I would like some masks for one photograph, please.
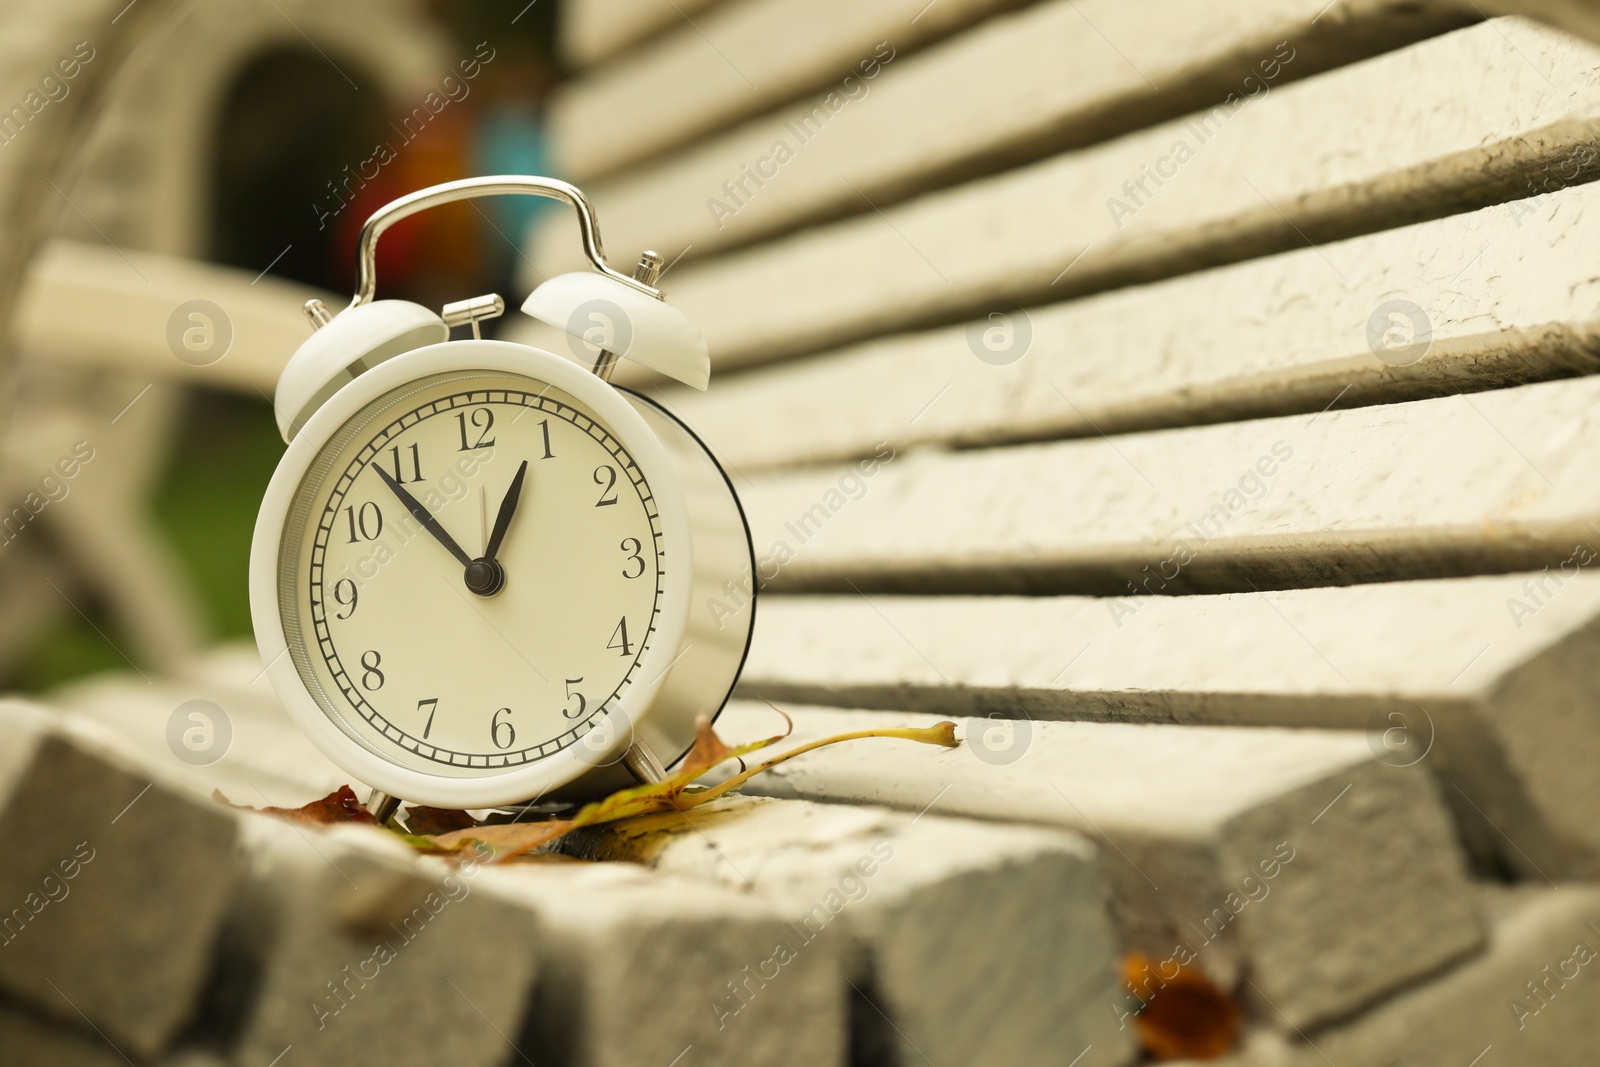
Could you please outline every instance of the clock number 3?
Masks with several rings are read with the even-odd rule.
[[[622,540],[619,546],[623,552],[627,554],[628,562],[622,571],[624,578],[635,579],[641,576],[647,567],[642,554],[642,542],[637,538],[629,537]],[[637,570],[630,571],[631,565],[637,563]]]

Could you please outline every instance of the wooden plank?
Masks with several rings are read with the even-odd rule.
[[[1054,1065],[1084,1049],[1083,1067],[1110,1067],[1133,1059],[1131,1036],[1103,1007],[1119,994],[1121,943],[1114,933],[1101,894],[1101,856],[1078,835],[865,808],[764,800],[734,796],[685,812],[668,812],[585,831],[562,842],[563,852],[594,860],[625,860],[724,886],[772,903],[794,933],[785,940],[796,954],[826,940],[851,964],[846,977],[871,1003],[855,1018],[857,1061],[878,1063],[932,1062],[1024,1067]],[[714,1009],[720,1018],[738,1003]]]
[[[564,85],[551,103],[550,130],[564,173],[584,182],[815,90],[839,85],[851,94],[869,91],[883,68],[922,44],[1027,0],[883,0],[869,5],[850,0],[754,0],[723,6],[665,36],[621,62],[601,67]]]
[[[30,261],[48,237],[54,221],[69,210],[58,188],[64,169],[85,141],[121,67],[151,24],[157,24],[175,5],[169,0],[155,0],[131,10],[116,0],[14,0],[0,14],[0,93],[4,159],[0,170],[0,274],[0,364],[12,356],[11,325],[18,295]],[[43,78],[58,88],[41,85]]]
[[[0,874],[0,987],[9,1001],[24,1003],[67,1026],[89,1026],[142,1062],[155,1062],[193,1018],[211,972],[213,948],[242,867],[234,815],[209,800],[174,787],[160,764],[132,759],[116,738],[95,726],[19,700],[0,700],[0,845],[7,857]]]
[[[1478,912],[1436,783],[1423,771],[1402,772],[1384,764],[1359,736],[1314,730],[1238,729],[1093,723],[1025,723],[998,745],[985,744],[986,733],[1006,725],[981,718],[965,723],[963,748],[931,752],[880,740],[820,749],[753,780],[746,789],[773,796],[887,805],[895,808],[1064,827],[1100,839],[1112,910],[1130,947],[1164,960],[1178,952],[1229,990],[1247,973],[1256,984],[1251,1006],[1275,1026],[1305,1028],[1348,1012],[1478,947],[1483,934]],[[796,730],[780,747],[888,721],[929,726],[937,717],[786,707]],[[784,726],[776,713],[762,705],[738,702],[726,709],[718,728],[730,738],[770,735]]]
[[[1543,573],[1216,596],[1121,598],[768,598],[763,601],[740,692],[781,700],[962,715],[1220,725],[1277,725],[1367,730],[1366,741],[1398,765],[1426,756],[1448,784],[1445,792],[1471,850],[1533,877],[1595,869],[1600,850],[1600,791],[1586,769],[1600,758],[1600,729],[1590,711],[1599,695],[1592,665],[1600,651],[1600,579],[1577,568],[1600,557],[1593,531],[1567,565]]]
[[[562,6],[558,23],[561,53],[568,62],[580,66],[597,62],[654,34],[660,33],[723,0],[574,0]]]
[[[58,240],[51,242],[31,266],[18,314],[18,345],[25,356],[57,363],[104,367],[213,387],[272,395],[282,366],[312,331],[300,308],[310,297],[320,297],[336,308],[346,301],[325,292],[271,277],[253,277],[249,272],[150,253],[116,250],[108,246]],[[221,308],[221,316],[206,308],[184,308],[192,301],[202,300]],[[197,328],[192,347],[183,344],[184,331]],[[206,321],[188,319],[190,312],[203,315]]]
[[[125,1067],[126,1061],[110,1043],[90,1030],[66,1027],[44,1022],[27,1014],[21,1009],[0,1003],[0,1041],[7,1050],[8,1062],[18,1067],[53,1067],[57,1064],[71,1064],[75,1067]]]
[[[1388,0],[1356,0],[1329,11],[1315,0],[1235,1],[1198,6],[1178,0],[1049,0],[984,24],[944,44],[886,62],[879,77],[849,87],[841,81],[852,59],[896,55],[904,30],[866,38],[866,52],[838,63],[830,78],[836,83],[682,153],[590,190],[603,218],[610,246],[632,252],[651,241],[670,258],[689,245],[698,257],[823,219],[868,212],[925,189],[1095,142],[1250,94],[1268,93],[1284,83],[1458,25],[1467,9],[1448,0],[1412,4]],[[1125,177],[1140,178],[1139,162],[1153,162],[1172,148],[1172,135],[1163,135],[1158,150],[1133,162],[1130,173],[1102,174],[1089,198],[1097,212]],[[572,259],[571,223],[550,223],[555,242],[540,244],[540,253]],[[617,119],[587,135],[621,145],[629,136],[609,136]],[[751,95],[747,85],[727,90],[736,100]]]
[[[819,356],[721,377],[707,393],[675,386],[664,396],[729,465],[747,474],[761,468],[869,456],[882,441],[900,450],[924,444],[985,445],[1018,440],[1080,436],[1320,410],[1336,397],[1341,406],[1395,401],[1595,371],[1600,350],[1600,296],[1585,249],[1600,244],[1600,186],[1581,185],[1544,196],[1162,282],[917,334],[893,336]],[[1327,260],[1337,263],[1350,284],[1335,284]]]
[[[1600,513],[1600,441],[1585,431],[1600,400],[1600,379],[1593,376],[1392,405],[1175,430],[965,452],[878,456],[856,464],[761,476],[741,489],[762,581],[782,590],[1155,593],[1222,592],[1531,569],[1565,560],[1577,542],[1595,537]]]
[[[1587,0],[1493,0],[1483,5],[1485,10],[1498,14],[1519,14],[1529,18],[1534,18],[1593,41],[1600,41],[1600,10]]]
[[[364,800],[369,788],[329,761],[291,721],[271,690],[254,644],[224,645],[189,660],[187,673],[144,678],[131,674],[104,674],[76,682],[50,693],[51,705],[96,722],[119,735],[148,762],[166,766],[203,797],[218,788],[233,802],[255,807],[298,807],[350,784]],[[197,728],[201,731],[186,741],[186,732]]]
[[[481,867],[455,868],[423,861],[391,834],[356,825],[308,829],[271,816],[239,814],[248,875],[232,902],[218,970],[239,984],[230,997],[216,997],[210,1019],[228,1064],[266,1063],[288,1053],[305,1067],[345,1067],[352,1064],[418,1063],[497,1067],[535,1050],[517,1040],[542,967],[540,940],[532,914],[495,894],[482,892]]]
[[[1250,1035],[1240,1053],[1207,1062],[1212,1067],[1325,1067],[1329,1064],[1404,1064],[1408,1067],[1468,1067],[1498,1063],[1537,1064],[1541,1067],[1585,1067],[1592,1062],[1596,1013],[1600,1011],[1600,984],[1560,977],[1586,974],[1600,945],[1593,918],[1600,910],[1600,892],[1586,886],[1531,890],[1487,890],[1492,918],[1490,945],[1485,953],[1341,1025],[1300,1040],[1265,1030]]]
[[[558,865],[507,864],[480,868],[480,886],[529,910],[538,924],[541,982],[523,1025],[530,1062],[619,1067],[659,1064],[771,1064],[775,1067],[844,1067],[849,1058],[849,989],[844,980],[843,962],[832,944],[816,944],[788,956],[777,947],[794,939],[793,928],[771,903],[731,889],[620,864],[563,863]],[[762,970],[772,983],[763,991]]]
[[[3,547],[7,565],[0,577],[0,675],[15,677],[19,662],[34,651],[42,635],[54,632],[61,619],[72,610],[67,598],[79,592],[61,561],[32,542],[6,543]]]
[[[1552,166],[1584,178],[1595,169],[1580,152],[1600,111],[1600,49],[1557,32],[1513,19],[1476,26],[1278,89],[1252,103],[1164,124],[1112,141],[703,263],[682,263],[668,277],[669,298],[699,323],[721,368],[761,362],[906,326],[959,320],[995,302],[1032,303],[1130,284],[1455,213],[1522,194]],[[682,248],[659,205],[635,217],[615,201],[600,204],[608,239],[629,252],[647,236],[670,256]],[[696,182],[672,199],[700,212],[720,179]],[[789,195],[798,182],[779,179],[760,190],[748,209]],[[549,252],[570,256],[576,241],[554,226]],[[1328,285],[1343,284],[1342,266],[1329,259]],[[1170,172],[1159,187],[1144,174],[1147,166]]]

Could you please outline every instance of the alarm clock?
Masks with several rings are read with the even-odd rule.
[[[662,258],[646,252],[631,278],[606,264],[594,211],[576,186],[543,177],[493,175],[421,189],[378,210],[362,226],[357,253],[358,290],[335,316],[318,300],[306,304],[315,332],[289,359],[277,385],[274,411],[287,447],[266,491],[253,536],[249,582],[253,626],[267,676],[291,718],[334,763],[374,790],[368,806],[383,820],[403,801],[458,810],[573,803],[660,776],[692,746],[697,717],[718,714],[741,670],[754,618],[754,552],[737,494],[718,461],[691,429],[661,405],[608,381],[620,357],[702,390],[709,384],[709,353],[698,330],[655,286]],[[523,313],[604,347],[589,366],[529,345],[480,338],[480,322],[505,311],[502,297],[488,293],[433,309],[376,295],[376,246],[385,228],[414,213],[446,202],[508,193],[552,197],[574,208],[585,253],[594,269],[551,277],[526,298]],[[730,615],[722,598],[737,587],[742,608]],[[452,326],[471,326],[472,339],[449,340]]]

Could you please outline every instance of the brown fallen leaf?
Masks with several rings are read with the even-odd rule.
[[[1214,1059],[1231,1052],[1237,1043],[1243,1015],[1237,1003],[1197,969],[1169,960],[1162,964],[1141,953],[1130,953],[1123,960],[1123,979],[1130,991],[1145,1004],[1134,1018],[1141,1046],[1158,1060]]]
[[[742,771],[714,787],[691,792],[688,788],[714,767],[762,749],[786,738],[794,726],[789,716],[768,702],[790,725],[784,733],[742,745],[729,746],[716,735],[707,716],[697,720],[695,742],[676,770],[662,781],[627,788],[583,807],[572,818],[478,825],[467,813],[416,805],[406,810],[404,827],[390,830],[420,851],[453,856],[472,846],[481,859],[480,843],[492,853],[489,862],[500,862],[527,854],[577,828],[668,810],[686,811],[733,791],[756,775],[800,755],[828,745],[866,738],[898,738],[950,748],[959,746],[953,722],[945,721],[926,728],[883,728],[850,732],[813,741]],[[219,790],[212,793],[215,799],[234,808],[283,817],[300,823],[316,825],[351,822],[377,826],[377,822],[347,785],[299,809],[259,808],[231,804]]]
[[[352,789],[346,785],[324,797],[297,808],[266,807],[262,808],[233,804],[218,790],[213,791],[213,799],[236,809],[278,816],[306,825],[324,825],[342,823],[377,825],[377,820],[360,801]]]
[[[715,733],[707,716],[698,720],[696,740],[676,771],[661,781],[632,787],[585,806],[574,817],[533,823],[517,823],[476,826],[433,836],[410,835],[407,839],[421,851],[455,853],[479,841],[494,852],[493,863],[528,853],[579,828],[667,810],[687,811],[738,788],[749,779],[788,760],[821,747],[846,741],[876,737],[905,739],[945,747],[958,747],[954,722],[942,722],[926,728],[887,728],[849,732],[813,741],[750,768],[709,789],[688,792],[688,787],[714,767],[767,747],[786,738],[792,730],[792,719],[769,702],[791,726],[785,733],[738,746],[728,746]]]
[[[412,834],[425,836],[442,834],[475,826],[477,821],[465,811],[432,807],[421,805],[414,805],[405,809],[403,816],[404,825]]]

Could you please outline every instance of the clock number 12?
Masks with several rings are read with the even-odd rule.
[[[475,443],[469,443],[469,415],[459,412],[455,416],[458,422],[461,444],[458,451],[466,451],[495,446],[495,439],[488,436],[494,424],[494,415],[492,410],[486,407],[480,407],[472,410],[470,414],[470,427],[477,431]]]

